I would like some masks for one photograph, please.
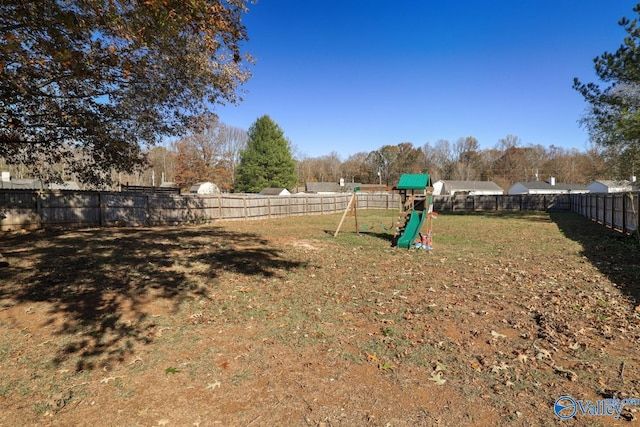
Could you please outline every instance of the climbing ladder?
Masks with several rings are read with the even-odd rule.
[[[407,199],[400,202],[400,207],[397,218],[396,229],[394,237],[395,239],[403,233],[410,218],[411,213],[414,207],[414,194],[411,194]]]

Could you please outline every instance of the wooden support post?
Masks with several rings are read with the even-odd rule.
[[[353,193],[354,199],[353,208],[354,212],[355,222],[356,231],[359,235],[358,221],[357,216],[357,210],[358,198],[356,193],[355,192]]]
[[[345,218],[355,199],[357,193],[353,192],[351,197],[340,221],[336,231],[333,237],[337,237]]]

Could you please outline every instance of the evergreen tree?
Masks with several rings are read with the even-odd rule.
[[[267,114],[256,120],[249,129],[247,147],[241,153],[240,163],[238,167],[235,185],[235,192],[260,192],[263,188],[274,187],[293,188],[297,183],[294,160],[292,156],[289,144],[282,130]]]
[[[622,44],[614,53],[606,52],[594,59],[595,70],[603,86],[593,83],[584,83],[574,78],[574,88],[579,91],[590,105],[587,114],[582,118],[582,123],[589,131],[592,141],[604,147],[612,148],[629,158],[635,160],[640,147],[640,16],[636,16],[632,21],[624,17],[617,23],[623,27],[627,34]],[[632,9],[636,14],[640,15],[640,3]]]

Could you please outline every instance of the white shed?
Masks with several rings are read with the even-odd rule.
[[[615,193],[624,192],[635,191],[634,187],[630,181],[626,180],[596,180],[587,185],[590,192],[595,193]]]
[[[200,182],[192,185],[189,192],[192,194],[208,195],[209,194],[219,194],[220,192],[219,188],[214,183],[210,182]]]
[[[265,196],[288,196],[292,194],[285,188],[265,188],[258,194]]]

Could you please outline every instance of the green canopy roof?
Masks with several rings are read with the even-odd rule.
[[[431,185],[430,178],[430,174],[403,174],[400,179],[397,188],[401,190],[421,190],[425,189]]]

